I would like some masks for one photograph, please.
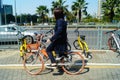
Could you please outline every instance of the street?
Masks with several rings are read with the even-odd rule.
[[[120,55],[119,57],[116,57],[118,54],[108,50],[100,51],[91,51],[91,52],[93,56],[93,58],[89,60],[88,61],[86,66],[84,70],[81,74],[75,75],[70,75],[65,73],[61,73],[57,72],[57,69],[46,69],[39,75],[31,75],[27,73],[24,69],[22,65],[22,62],[19,57],[19,51],[17,50],[2,50],[4,51],[0,51],[1,56],[0,57],[0,80],[119,80],[120,76],[120,67],[119,62],[120,64],[120,57],[119,59]]]

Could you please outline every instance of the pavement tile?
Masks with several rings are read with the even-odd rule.
[[[77,75],[69,75],[65,73],[61,74],[62,73],[58,73],[56,69],[48,73],[49,72],[44,73],[46,72],[41,73],[41,75],[32,75],[28,74],[25,70],[21,68],[19,69],[20,68],[14,69],[15,68],[10,68],[4,69],[6,68],[0,68],[0,80],[119,80],[120,78],[120,68],[92,68],[86,69],[88,68],[84,69],[84,70],[81,74]],[[115,53],[111,51],[107,51],[105,52],[101,54],[100,55],[100,51],[97,55],[97,53],[93,53],[93,58],[89,60],[88,59],[88,63],[112,63],[119,64],[120,62],[120,58],[115,56],[117,56],[117,53]],[[13,50],[15,51],[10,50],[12,51],[0,51],[1,56],[0,57],[0,65],[5,64],[22,64],[20,60],[19,62],[19,53],[18,55],[19,51],[17,50]]]

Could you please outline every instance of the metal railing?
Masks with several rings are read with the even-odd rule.
[[[115,28],[117,27],[118,29],[120,26],[120,25],[116,24],[117,25],[68,25],[68,38],[70,43],[72,47],[72,49],[74,49],[73,45],[73,41],[77,38],[74,33],[74,30],[77,28],[79,28],[79,31],[81,35],[86,35],[86,41],[88,44],[90,49],[100,49],[98,50],[104,49],[108,49],[107,42],[109,35],[104,35],[104,32]],[[7,49],[14,48],[12,49],[17,48],[18,50],[19,46],[17,43],[18,42],[6,42],[2,41],[4,42],[0,42],[0,49]],[[30,30],[39,30],[44,32],[44,30],[49,29],[54,27],[54,25],[49,25],[51,26],[33,26],[27,27],[29,26],[25,27]],[[8,37],[10,37],[9,35]]]

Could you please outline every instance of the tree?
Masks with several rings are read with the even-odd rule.
[[[33,16],[32,14],[32,19],[33,23],[37,23],[37,20],[38,16],[34,14]]]
[[[59,7],[63,9],[65,14],[66,13],[68,12],[67,6],[68,8],[68,5],[64,5],[66,1],[67,0],[56,0],[58,1],[53,1],[52,4],[52,8],[51,9],[53,13],[53,9],[57,7]]]
[[[36,9],[38,16],[39,14],[39,19],[42,19],[42,23],[44,23],[46,20],[47,13],[49,13],[49,11],[46,6],[42,6],[44,5],[37,7],[37,11]]]
[[[88,21],[90,25],[90,23],[93,24],[95,23],[93,22],[99,22],[99,19],[94,17],[89,14],[83,19],[83,21],[88,23]]]
[[[108,22],[112,22],[114,17],[119,14],[120,14],[120,0],[107,0],[103,2],[102,6],[104,17],[105,17],[110,21]]]
[[[82,12],[86,15],[87,15],[87,11],[86,11],[88,3],[85,2],[85,0],[76,0],[76,2],[73,2],[73,3],[72,7],[71,7],[74,12],[74,15],[77,16],[75,17],[79,19],[78,20],[80,23],[82,16]]]
[[[66,1],[67,0],[56,0],[58,1],[54,1],[52,2],[52,6],[51,10],[53,14],[54,7],[55,8],[59,7],[63,9],[65,15],[67,20],[69,20],[69,17],[70,13],[67,8],[68,6],[69,5],[64,5]],[[68,14],[69,14],[69,15],[68,16]]]
[[[11,22],[15,22],[15,17],[11,14],[7,14],[6,17],[6,21],[5,23],[5,18],[3,17],[5,17],[2,13],[2,23],[5,24],[10,24]]]

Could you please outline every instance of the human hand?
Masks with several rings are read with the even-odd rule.
[[[50,43],[51,42],[50,39],[47,39],[46,43]]]

